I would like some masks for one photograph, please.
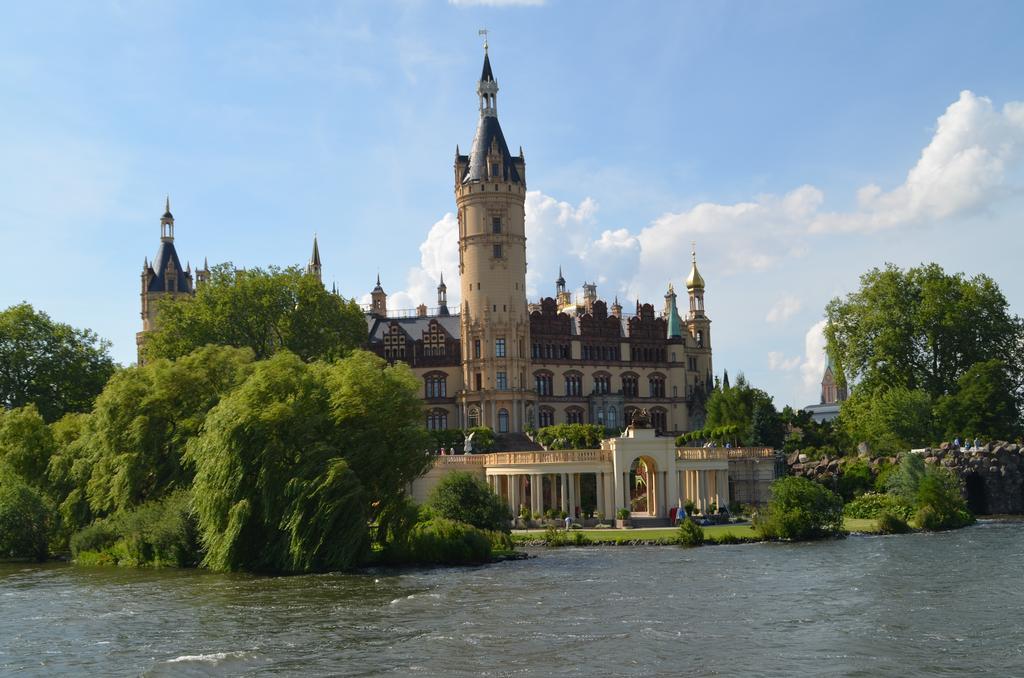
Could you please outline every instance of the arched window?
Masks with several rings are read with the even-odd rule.
[[[542,396],[549,396],[553,394],[553,376],[551,372],[545,371],[539,371],[534,373],[535,379],[535,388],[538,394]]]
[[[667,412],[662,408],[652,408],[649,412],[651,420],[651,426],[659,432],[663,432],[667,430]]]
[[[610,374],[602,372],[594,373],[594,393],[601,394],[608,394],[611,390],[611,378]]]
[[[610,428],[614,428],[618,427],[617,412],[616,408],[613,406],[609,406],[607,416],[606,422],[606,426]]]
[[[425,397],[428,399],[439,398],[443,398],[447,397],[446,390],[446,374],[442,373],[430,373],[424,376],[425,384]]]
[[[542,407],[538,409],[539,415],[539,427],[554,426],[554,410],[549,407]]]
[[[638,377],[636,374],[628,373],[622,375],[622,388],[624,397],[629,398],[634,398],[639,397],[638,381]]]
[[[509,430],[509,413],[507,409],[501,408],[498,413],[498,433],[507,433]]]
[[[581,424],[585,422],[583,409],[578,407],[571,407],[566,410],[566,415],[567,423],[574,424]]]
[[[665,398],[665,379],[663,375],[658,374],[654,374],[649,377],[650,398]]]
[[[582,393],[582,375],[577,372],[569,372],[564,375],[565,385],[565,392],[566,396],[580,396]]]
[[[436,409],[429,412],[427,416],[427,426],[428,430],[443,430],[448,428],[447,413],[445,410],[440,409]]]
[[[472,428],[480,426],[480,411],[477,407],[473,407],[469,409],[468,417],[469,421],[469,427]]]

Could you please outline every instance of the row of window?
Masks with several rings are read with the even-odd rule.
[[[635,408],[625,408],[623,422],[619,422],[617,410],[613,405],[605,409],[598,409],[595,414],[595,424],[611,428],[615,428],[628,423],[632,417]],[[434,410],[427,413],[426,424],[428,430],[440,430],[448,428],[448,413],[443,410]],[[652,408],[649,412],[653,428],[662,431],[667,430],[667,411],[661,408]],[[537,427],[541,428],[556,425],[555,411],[548,407],[541,407],[538,411]],[[565,411],[566,423],[586,423],[586,417],[583,408],[569,408]],[[503,408],[498,411],[498,433],[504,433],[509,431],[509,411]],[[469,415],[471,427],[480,425],[479,411],[475,408],[471,408]]]
[[[425,398],[447,398],[446,375],[430,374],[425,377]],[[554,376],[548,372],[537,372],[535,376],[535,389],[540,396],[554,396],[553,384]],[[581,396],[583,392],[583,376],[573,372],[564,376],[565,396]],[[648,378],[648,397],[665,398],[665,378],[660,375],[653,375]],[[635,398],[639,397],[639,378],[634,375],[623,375],[622,380],[622,392],[625,397]],[[611,394],[611,376],[606,374],[598,374],[593,377],[593,394]],[[508,376],[506,371],[497,371],[496,376],[496,390],[508,390]],[[476,390],[482,390],[482,374],[476,373]],[[688,391],[692,396],[693,388],[689,387]]]

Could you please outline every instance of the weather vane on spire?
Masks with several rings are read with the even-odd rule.
[[[695,263],[695,259],[696,255],[695,256],[696,241],[692,239],[691,244],[691,253],[692,259]]]
[[[489,32],[487,28],[483,28],[478,30],[478,35],[483,36],[484,40],[483,45],[486,53],[488,50],[488,41],[487,36]]]

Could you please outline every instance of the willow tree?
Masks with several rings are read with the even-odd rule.
[[[189,446],[188,456],[196,468],[194,495],[201,537],[206,550],[205,563],[211,569],[298,572],[344,569],[360,564],[370,546],[370,524],[404,500],[404,487],[425,470],[431,459],[423,454],[429,442],[420,422],[419,384],[406,365],[393,366],[362,350],[337,363],[308,365],[292,353],[281,351],[269,360],[258,362],[248,380],[218,404],[207,418],[202,434]]]
[[[90,465],[86,490],[90,507],[95,514],[102,515],[133,507],[146,501],[158,499],[178,489],[190,487],[193,470],[182,462],[188,440],[198,435],[208,413],[220,399],[241,383],[252,369],[253,356],[250,350],[208,345],[176,361],[160,360],[124,370],[115,375],[99,397],[75,454],[87,458],[79,462]]]

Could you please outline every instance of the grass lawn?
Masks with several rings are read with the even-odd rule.
[[[660,540],[665,541],[676,540],[678,533],[677,528],[619,529],[607,528],[605,529],[593,529],[573,530],[573,533],[582,532],[594,544],[608,544],[635,540],[654,541]],[[747,539],[758,537],[748,522],[743,524],[719,525],[703,527],[705,537],[718,538],[727,533],[731,533],[737,537]],[[858,519],[844,518],[844,527],[850,532],[877,532],[876,520],[870,519]],[[512,536],[515,543],[522,543],[542,538],[545,530],[514,531]]]

